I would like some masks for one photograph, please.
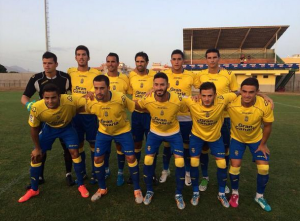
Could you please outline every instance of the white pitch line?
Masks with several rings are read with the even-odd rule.
[[[298,106],[289,105],[277,102],[273,102],[276,104],[278,104],[282,105],[296,108],[300,109],[300,107]]]

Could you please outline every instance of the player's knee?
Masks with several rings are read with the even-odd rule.
[[[258,173],[258,174],[263,175],[268,175],[269,173],[269,165],[257,165]]]
[[[94,164],[97,165],[95,164],[100,164],[104,163],[104,159],[103,158],[105,157],[94,157]]]
[[[79,153],[78,149],[69,149],[69,151],[71,155],[72,159],[78,158],[79,157]]]
[[[182,157],[176,157],[175,160],[175,166],[180,168],[184,167],[184,158]]]
[[[240,171],[241,167],[236,167],[230,166],[229,173],[233,175],[239,175],[240,173]]]
[[[198,167],[200,163],[200,162],[199,158],[191,157],[191,166],[194,167]]]
[[[144,160],[144,164],[147,166],[149,166],[153,165],[154,160],[154,156],[146,155]]]
[[[226,167],[226,160],[224,159],[220,159],[216,160],[217,167],[223,169],[227,168]]]
[[[136,160],[135,155],[126,155],[125,157],[128,163],[132,163],[136,161],[134,160]]]

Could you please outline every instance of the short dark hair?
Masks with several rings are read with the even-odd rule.
[[[206,59],[207,58],[207,54],[210,53],[217,53],[218,57],[220,57],[220,53],[218,49],[214,48],[210,48],[212,49],[208,49],[205,54]]]
[[[57,62],[57,56],[53,53],[48,51],[44,53],[42,57],[42,59],[46,59],[53,58],[53,60],[56,64]]]
[[[136,58],[139,57],[143,57],[147,63],[149,60],[148,56],[145,52],[141,51],[142,52],[138,52],[135,56],[135,60],[136,62]]]
[[[165,73],[161,72],[159,72],[154,75],[154,79],[153,80],[157,79],[158,78],[162,78],[166,80],[168,84],[168,77]]]
[[[205,82],[201,84],[200,89],[200,94],[202,90],[207,90],[212,89],[216,95],[216,87],[214,83],[212,82]]]
[[[115,57],[117,62],[119,62],[119,57],[116,53],[110,52],[107,56],[106,58],[109,56]]]
[[[246,79],[241,83],[241,87],[245,85],[248,85],[255,86],[257,91],[258,89],[259,91],[259,83],[257,79],[252,77]]]
[[[89,49],[85,46],[84,45],[80,45],[76,47],[78,48],[75,49],[75,55],[76,55],[78,50],[84,50],[87,54],[88,57],[90,57]]]
[[[109,78],[107,76],[103,75],[99,75],[95,77],[93,81],[93,82],[97,81],[95,82],[100,82],[104,81],[107,87],[109,87],[110,83]]]
[[[180,54],[184,60],[184,54],[180,49],[176,49],[171,53],[171,57],[175,54]]]
[[[60,95],[60,91],[57,85],[56,85],[52,83],[49,83],[45,85],[42,90],[42,94],[43,96],[45,92],[55,92],[59,95]]]

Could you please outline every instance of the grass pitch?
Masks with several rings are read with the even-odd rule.
[[[21,92],[0,92],[0,139],[0,220],[132,220],[256,220],[300,220],[300,190],[299,173],[300,163],[299,159],[300,151],[300,96],[294,95],[269,95],[275,100],[275,121],[273,125],[273,131],[268,143],[271,152],[270,171],[270,179],[266,191],[265,196],[272,208],[270,213],[265,212],[253,201],[256,190],[256,166],[252,161],[248,150],[245,155],[241,171],[240,188],[240,204],[238,208],[224,208],[217,199],[216,165],[212,157],[210,157],[209,171],[210,179],[208,190],[201,194],[199,205],[195,207],[190,204],[192,193],[192,187],[185,187],[183,194],[187,207],[182,211],[178,210],[174,200],[175,183],[173,158],[171,165],[171,176],[166,183],[155,186],[155,194],[152,202],[149,206],[134,204],[133,187],[126,184],[121,187],[116,187],[117,167],[116,154],[113,147],[110,161],[111,175],[107,180],[108,194],[95,203],[90,202],[90,198],[85,199],[81,198],[76,186],[68,187],[65,182],[65,172],[62,151],[59,142],[55,142],[52,151],[48,152],[48,156],[45,168],[45,177],[46,183],[40,186],[40,195],[22,204],[16,201],[25,193],[25,187],[29,182],[29,170],[30,154],[33,144],[30,137],[27,110],[20,102]],[[160,151],[156,173],[159,177],[162,167],[162,151]],[[97,185],[91,185],[86,181],[87,187],[91,195],[97,190]],[[89,149],[87,143],[86,146],[88,171],[90,171]],[[141,186],[144,194],[146,189],[141,175]],[[125,178],[128,178],[128,167],[125,166]],[[142,164],[139,169],[142,175]]]

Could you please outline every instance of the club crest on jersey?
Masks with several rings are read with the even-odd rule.
[[[248,122],[249,118],[248,120],[248,116],[245,116],[245,120],[244,118],[245,122]]]
[[[99,153],[100,153],[100,148],[96,148],[96,152]]]
[[[36,112],[36,107],[31,107],[31,111],[34,112]]]
[[[57,121],[59,118],[60,120],[60,116],[56,116]]]
[[[176,80],[176,86],[180,85],[179,84],[179,80]]]
[[[151,151],[151,146],[148,146],[147,149],[149,151]]]
[[[160,115],[164,115],[164,111],[162,110],[161,109]]]
[[[116,85],[113,85],[113,90],[116,90]]]
[[[140,88],[144,88],[142,87],[144,86],[142,82],[140,85]]]
[[[72,102],[72,96],[67,96],[67,99]]]
[[[210,116],[209,111],[208,113],[207,111],[205,116],[208,118]]]
[[[104,114],[106,118],[107,116],[108,118],[108,112],[106,110]]]
[[[239,153],[238,150],[235,150],[235,154],[234,152],[235,156],[238,156]]]
[[[80,81],[81,85],[82,84],[84,83],[84,79],[82,78]]]

